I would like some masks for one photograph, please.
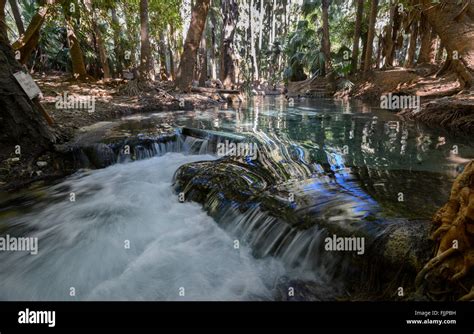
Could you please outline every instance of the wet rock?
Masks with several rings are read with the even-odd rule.
[[[322,168],[316,171],[298,160],[298,155],[287,151],[279,151],[275,146],[259,145],[258,160],[252,161],[237,157],[226,157],[215,161],[197,162],[181,166],[175,174],[175,191],[184,193],[187,200],[201,203],[209,214],[220,223],[226,225],[228,220],[241,219],[239,225],[246,226],[242,234],[250,243],[256,256],[280,256],[292,265],[298,265],[305,261],[311,270],[322,270],[335,280],[342,280],[348,289],[357,290],[365,289],[370,293],[376,293],[389,299],[396,298],[396,289],[403,285],[407,293],[412,292],[416,273],[429,256],[433,245],[425,238],[430,225],[428,221],[388,218],[380,213],[378,203],[362,191],[356,182],[349,177],[328,172]],[[357,237],[365,239],[365,253],[357,256],[354,252],[326,252],[324,246],[326,238],[334,235],[345,238]],[[298,243],[306,251],[289,255],[288,250],[294,252]],[[340,179],[343,186],[334,179]],[[238,211],[243,216],[235,216]],[[302,299],[309,298],[303,294]],[[307,287],[306,291],[314,291]]]
[[[115,162],[115,154],[111,147],[105,144],[94,144],[90,146],[83,148],[83,150],[88,160],[92,165],[93,167],[98,168],[104,168],[111,165]]]

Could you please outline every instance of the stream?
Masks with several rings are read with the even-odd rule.
[[[215,161],[219,158],[208,146],[208,141],[189,137],[143,152],[136,162],[117,155],[117,163],[103,169],[93,170],[82,169],[64,180],[11,194],[0,194],[0,236],[38,238],[38,253],[0,251],[0,300],[279,300],[282,287],[287,281],[310,282],[316,286],[322,300],[325,296],[344,295],[344,288],[332,273],[340,268],[342,263],[318,252],[322,243],[320,226],[316,223],[305,230],[293,230],[268,217],[257,208],[242,212],[234,208],[214,216],[208,214],[201,204],[191,201],[181,202],[173,186],[173,179],[180,166],[201,161]],[[123,120],[103,139],[106,144],[125,138],[148,138],[154,134],[158,125],[166,123],[176,128],[182,127],[253,138],[262,150],[300,183],[300,191],[313,199],[309,205],[315,222],[319,220],[350,224],[372,215],[385,222],[394,219],[427,220],[448,198],[452,181],[462,170],[465,160],[474,158],[474,143],[464,136],[402,120],[392,113],[355,101],[345,102],[305,99],[297,100],[293,107],[282,97],[256,99],[238,109],[216,109],[136,115]],[[280,185],[286,188],[288,180],[282,180]],[[276,178],[278,173],[266,166]]]

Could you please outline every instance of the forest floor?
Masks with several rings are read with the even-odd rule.
[[[150,86],[138,95],[130,96],[126,94],[131,90],[124,90],[128,83],[123,80],[88,82],[82,82],[72,81],[69,76],[59,73],[47,73],[33,76],[43,94],[41,103],[48,113],[54,120],[53,128],[58,138],[57,144],[63,144],[71,141],[85,128],[99,122],[118,120],[122,117],[138,113],[184,110],[205,109],[223,105],[227,103],[226,97],[216,93],[203,93],[181,94],[175,93],[171,84],[161,83]],[[60,178],[75,171],[71,170],[66,171],[63,163],[64,157],[59,153],[52,150],[48,152],[42,152],[33,147],[22,148],[21,155],[14,154],[14,145],[1,145],[0,150],[0,189],[12,190],[25,187],[32,182]],[[62,105],[57,102],[73,102],[75,106]]]
[[[474,134],[474,91],[462,90],[461,84],[454,73],[450,73],[437,77],[436,75],[437,67],[430,65],[416,67],[415,69],[395,68],[388,70],[373,71],[367,78],[352,78],[356,85],[349,91],[340,91],[336,93],[335,97],[352,97],[374,102],[380,102],[381,95],[407,95],[420,97],[421,106],[419,110],[401,110],[398,115],[434,126],[456,131],[461,131],[467,134]]]
[[[69,77],[59,73],[54,75],[50,74],[34,77],[43,93],[42,104],[54,120],[62,138],[67,141],[72,138],[77,129],[102,121],[114,120],[121,117],[138,113],[184,110],[205,109],[226,103],[225,99],[217,94],[206,93],[180,94],[174,93],[171,84],[161,83],[150,87],[147,91],[143,91],[138,95],[130,96],[123,92],[126,81],[120,80],[89,82],[79,82],[71,81]],[[89,110],[87,106],[83,108],[65,108],[57,107],[58,98],[63,100],[72,97],[79,101],[94,98],[94,110]]]

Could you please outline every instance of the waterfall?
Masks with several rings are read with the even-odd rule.
[[[158,156],[162,156],[169,152],[181,153],[190,155],[197,154],[206,154],[211,153],[207,139],[197,138],[183,135],[178,128],[176,133],[155,138],[145,137],[140,136],[117,141],[110,143],[96,143],[89,145],[70,148],[73,157],[75,168],[104,168],[112,165],[116,163],[123,163],[147,159]]]

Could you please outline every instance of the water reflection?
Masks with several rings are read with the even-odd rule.
[[[292,175],[301,178],[310,177],[313,172],[323,169],[336,174],[338,179],[356,178],[360,186],[383,205],[389,212],[427,218],[448,198],[450,184],[462,169],[464,163],[474,157],[474,147],[468,138],[457,136],[439,129],[431,129],[419,124],[404,121],[392,113],[355,101],[338,101],[322,99],[297,99],[292,107],[284,97],[260,98],[234,108],[159,114],[145,120],[127,122],[123,129],[127,131],[153,131],[154,124],[166,122],[173,125],[220,131],[249,134],[263,143],[267,152],[272,159],[286,165]],[[404,201],[399,201],[402,192]]]

